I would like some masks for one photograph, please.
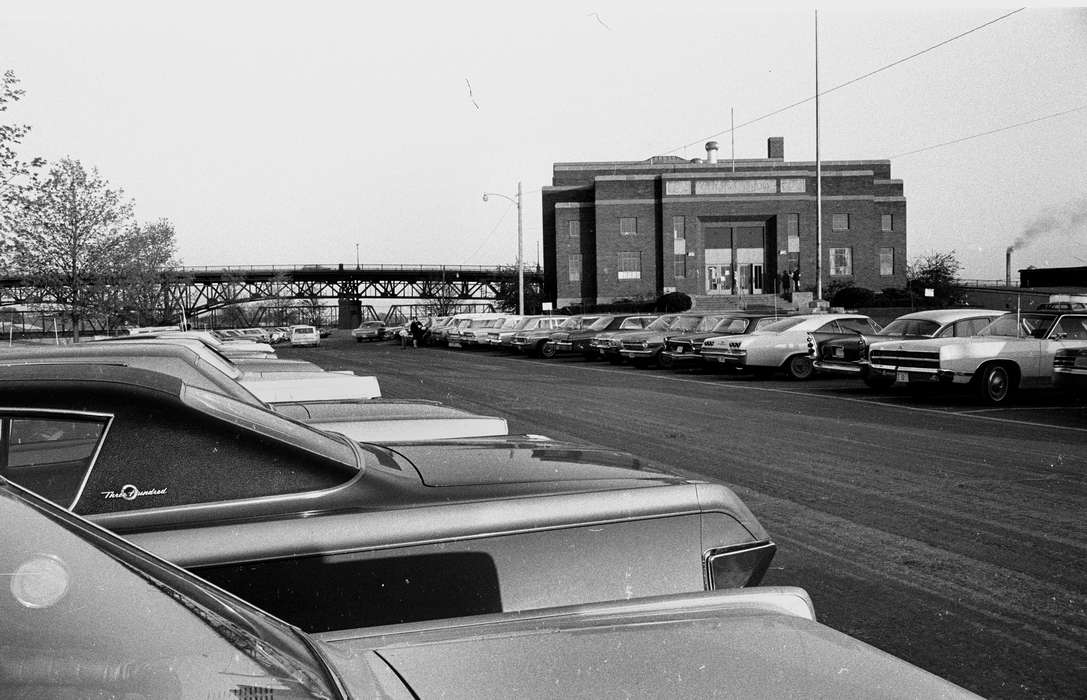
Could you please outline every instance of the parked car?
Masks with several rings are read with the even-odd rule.
[[[352,330],[352,336],[357,342],[382,340],[386,334],[386,327],[383,321],[372,320],[370,321],[364,321],[356,328]]]
[[[815,373],[807,343],[808,333],[862,333],[875,334],[881,327],[867,316],[856,314],[804,314],[781,319],[747,335],[711,337],[703,342],[702,353],[704,360],[767,376],[782,369],[791,380],[809,380]]]
[[[288,342],[290,338],[290,327],[273,327],[270,332],[270,343],[274,345],[279,343]]]
[[[701,354],[702,343],[709,337],[728,335],[743,335],[760,329],[784,317],[782,314],[738,312],[724,314],[711,329],[669,337],[665,342],[659,360],[662,367],[668,369],[679,369],[694,366],[700,367],[704,365]]]
[[[605,314],[600,316],[587,326],[583,325],[580,329],[559,329],[551,334],[548,341],[541,350],[541,355],[546,358],[552,358],[561,354],[579,354],[589,361],[597,357],[597,351],[591,344],[592,339],[602,333],[626,330],[642,330],[656,317],[649,315],[621,314]]]
[[[969,386],[983,402],[991,404],[1007,403],[1019,388],[1052,386],[1053,380],[1053,363],[1056,352],[1063,348],[1087,347],[1087,312],[1032,311],[1008,313],[996,319],[975,336],[886,342],[872,345],[869,351],[871,374],[878,374],[903,384],[932,383]]]
[[[504,322],[506,316],[494,316],[485,318],[471,319],[460,327],[460,343],[462,347],[470,347],[489,346],[488,337],[489,332]]]
[[[128,367],[68,364],[8,366],[0,375],[0,421],[18,437],[0,444],[11,479],[290,621],[323,609],[332,629],[754,585],[760,580],[776,548],[761,525],[733,492],[722,485],[670,475],[624,452],[522,436],[379,445],[355,442],[218,393],[189,386],[172,376]]]
[[[320,326],[317,328],[320,339],[326,338],[330,337],[333,333],[335,329],[333,327],[325,326]]]
[[[1053,359],[1054,384],[1058,389],[1072,392],[1081,396],[1087,396],[1087,347],[1081,348],[1062,348],[1056,351]]]
[[[507,347],[517,329],[523,327],[529,316],[512,314],[503,318],[501,322],[487,329],[480,340],[480,344],[494,349],[502,346],[503,335],[507,342]]]
[[[171,373],[193,382],[195,377],[202,377],[208,388],[234,395],[240,390],[263,404],[306,401],[374,399],[381,397],[378,379],[372,376],[357,376],[353,373],[325,372],[312,363],[281,360],[268,360],[284,366],[275,369],[257,361],[234,360],[217,353],[213,349],[194,339],[166,337],[155,339],[119,339],[106,342],[92,342],[63,346],[12,347],[0,349],[0,362],[113,362]]]
[[[642,697],[779,697],[797,695],[844,698],[899,697],[968,697],[964,690],[816,622],[809,596],[799,588],[772,588],[665,597],[474,617],[431,623],[308,634],[0,478],[0,525],[8,536],[0,540],[0,567],[9,574],[0,595],[4,629],[0,694],[22,698],[331,698],[544,697],[599,697],[619,688],[635,688]],[[319,621],[335,601],[312,611]]]
[[[316,327],[308,325],[295,325],[291,327],[290,345],[293,347],[302,347],[306,346],[315,347],[320,345],[320,335]]]
[[[656,315],[643,329],[614,330],[600,333],[594,336],[589,345],[595,350],[597,355],[611,364],[621,364],[624,360],[621,351],[623,338],[631,335],[664,330],[676,318],[676,314]]]
[[[243,329],[240,329],[242,336],[259,343],[270,344],[271,336],[269,332],[261,328],[247,328]]]
[[[185,339],[198,341],[211,349],[215,352],[233,360],[240,359],[277,359],[276,351],[272,346],[266,343],[247,340],[234,340],[224,341],[212,332],[204,331],[162,331],[154,333],[144,333],[135,335],[96,339],[81,341],[87,343],[149,341],[157,341],[175,339]]]
[[[499,348],[529,354],[538,354],[550,336],[551,332],[560,326],[566,320],[566,316],[544,316],[528,316],[512,333],[505,331],[500,332],[499,339]]]
[[[501,317],[503,315],[491,312],[468,313],[456,314],[444,333],[444,337],[446,345],[451,348],[458,348],[463,347],[462,340],[464,330],[470,327],[474,323],[486,319],[492,319]]]
[[[975,335],[1006,311],[983,309],[945,309],[941,310],[927,310],[906,314],[896,319],[874,334],[857,333],[852,330],[846,333],[816,332],[809,334],[808,341],[809,354],[817,371],[832,374],[859,376],[872,388],[886,388],[894,383],[894,377],[887,375],[873,375],[869,372],[868,349],[872,343],[893,340],[905,340],[946,337],[966,337]]]
[[[620,355],[634,366],[640,368],[658,364],[667,339],[671,337],[707,330],[717,324],[724,317],[722,312],[710,313],[687,312],[676,315],[664,330],[649,329],[624,336],[621,341]]]
[[[522,329],[513,336],[512,347],[519,351],[532,356],[542,356],[544,349],[554,332],[580,330],[591,325],[600,315],[582,315],[560,317],[559,325],[552,327],[542,327],[538,326],[534,329]]]

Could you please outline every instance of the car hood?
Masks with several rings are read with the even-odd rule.
[[[661,341],[667,336],[677,335],[681,332],[654,331],[644,332],[635,332],[622,336],[622,340],[625,342],[660,341]]]
[[[560,616],[494,625],[465,618],[439,628],[381,635],[382,628],[319,635],[331,661],[352,692],[365,696],[377,696],[375,685],[391,697],[400,697],[408,685],[413,697],[501,697],[684,697],[780,698],[787,697],[882,698],[973,698],[977,696],[930,673],[813,620],[739,605],[736,609],[698,615],[673,615],[674,619],[618,614],[566,620]]]
[[[918,352],[940,352],[942,348],[960,347],[983,348],[990,348],[998,350],[1012,343],[1023,341],[1037,342],[1037,339],[1029,338],[1019,338],[999,336],[973,336],[961,337],[918,339],[907,339],[873,342],[871,348],[903,350]]]
[[[653,466],[629,454],[606,449],[535,438],[504,436],[500,438],[419,443],[383,444],[411,461],[426,486],[441,487],[546,482],[560,482],[603,480],[647,480],[683,483],[684,479],[653,470]]]

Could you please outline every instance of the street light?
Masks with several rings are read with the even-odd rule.
[[[518,271],[518,311],[519,315],[524,315],[524,293],[523,270],[523,241],[522,218],[522,184],[519,180],[517,187],[517,192],[516,199],[500,193],[492,193],[484,192],[482,198],[484,202],[488,201],[489,196],[497,196],[512,202],[517,205],[518,219],[517,260],[516,262]]]

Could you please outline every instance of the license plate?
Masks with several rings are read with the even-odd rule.
[[[1073,365],[1076,368],[1080,368],[1087,369],[1087,356],[1080,355],[1075,358]]]
[[[839,358],[844,358],[844,349],[836,346],[833,350],[834,357]]]
[[[717,358],[719,363],[726,363],[728,362],[728,358],[722,356]]]
[[[909,383],[909,376],[907,372],[898,371],[896,374],[896,381],[898,382],[905,383]]]

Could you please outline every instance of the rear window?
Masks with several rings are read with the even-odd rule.
[[[66,508],[71,507],[78,497],[108,424],[108,417],[89,414],[85,417],[74,417],[70,414],[58,415],[43,414],[39,416],[7,417],[0,419],[0,475]]]
[[[807,319],[804,317],[796,317],[792,318],[785,318],[769,324],[759,329],[760,332],[773,333],[783,332],[796,326]]]

